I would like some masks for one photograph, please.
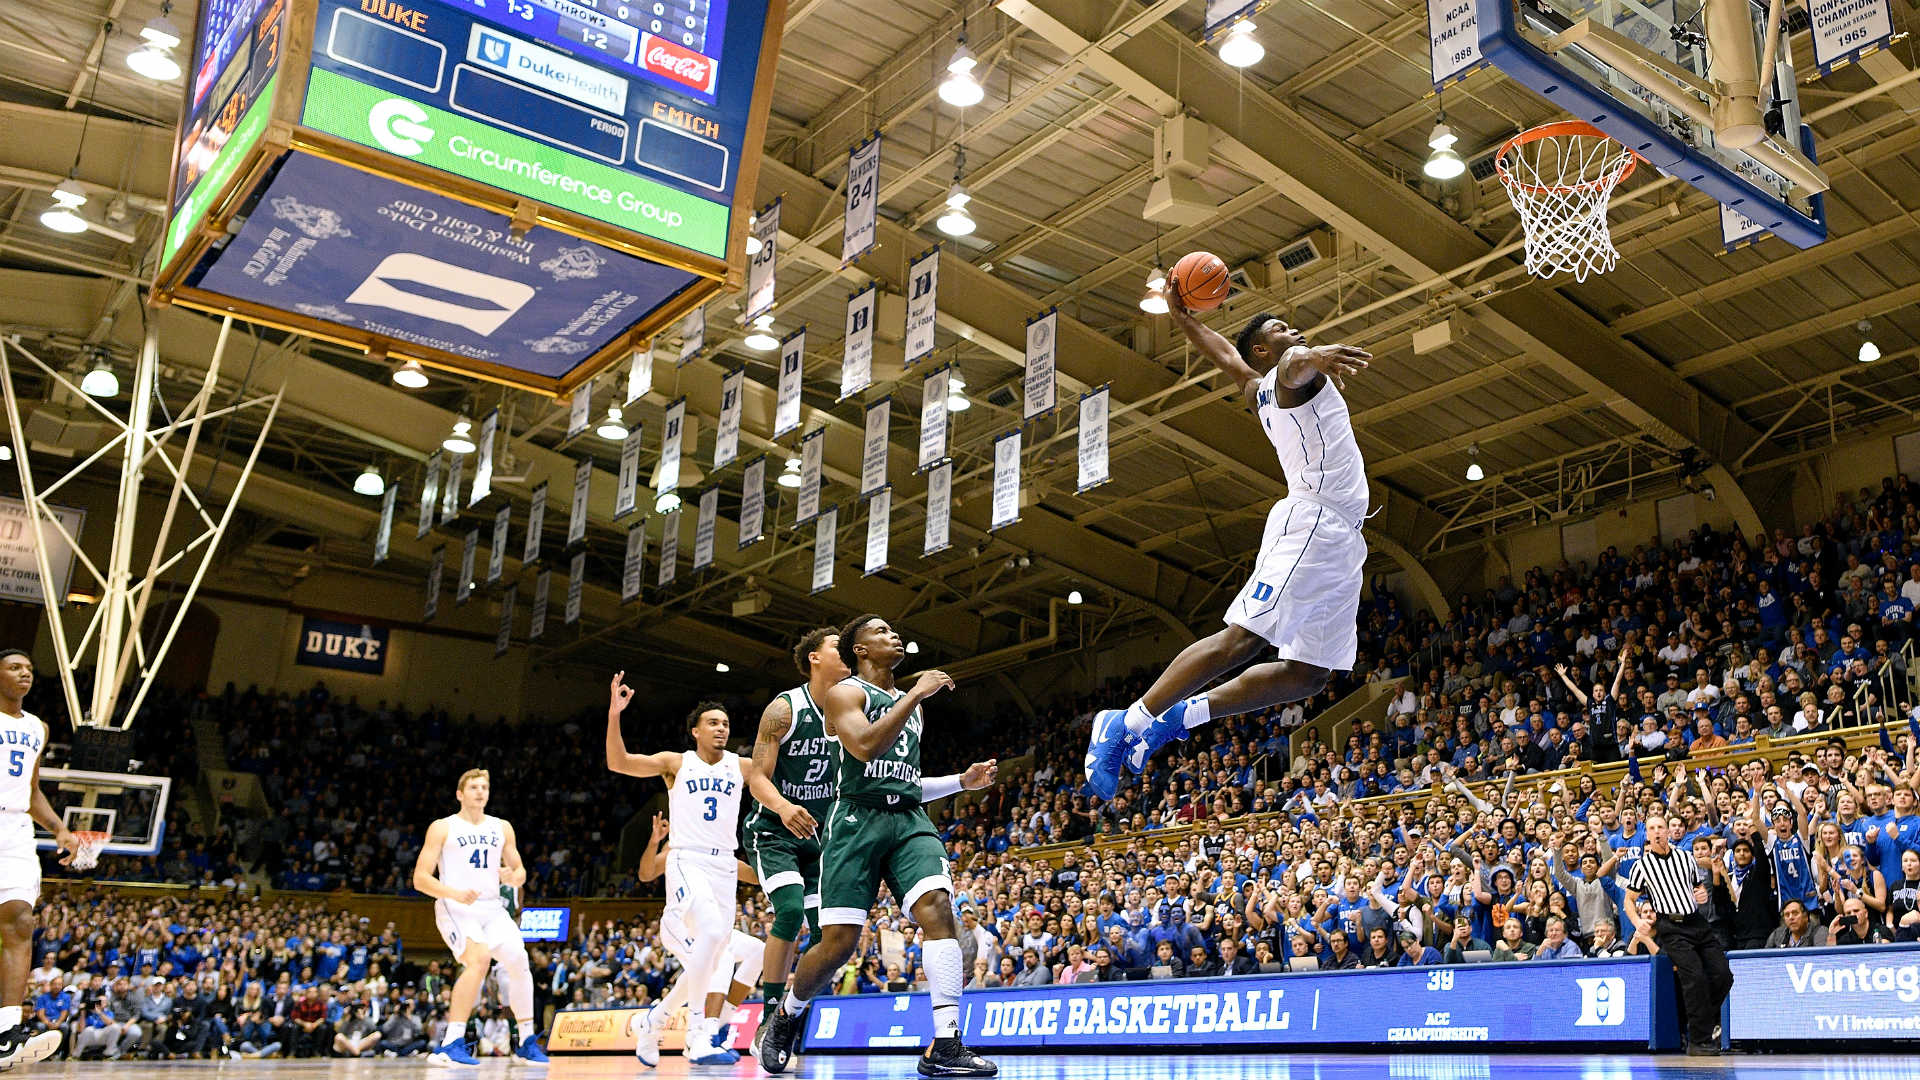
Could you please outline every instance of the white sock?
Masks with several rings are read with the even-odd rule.
[[[1141,734],[1156,718],[1147,710],[1142,701],[1136,700],[1129,707],[1126,713],[1125,721],[1129,731],[1135,734]]]
[[[923,943],[922,961],[926,970],[936,1038],[950,1038],[958,1035],[959,1025],[958,1005],[965,979],[964,964],[960,943],[953,938],[929,939]]]
[[[530,1020],[517,1020],[516,1025],[517,1037],[519,1042],[523,1043],[534,1036],[534,1022]]]
[[[20,1025],[22,1016],[22,1007],[17,1005],[0,1007],[0,1032],[8,1031]]]
[[[463,1041],[466,1027],[465,1022],[457,1026],[449,1023],[443,1041],[442,1046],[450,1046]]]
[[[790,988],[783,1003],[783,1009],[786,1014],[796,1016],[802,1013],[807,1005],[807,1000],[800,997],[794,989]]]
[[[1205,725],[1211,721],[1210,702],[1206,694],[1187,699],[1187,707],[1183,718],[1185,728],[1189,730]]]

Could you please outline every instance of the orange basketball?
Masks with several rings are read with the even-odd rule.
[[[1202,251],[1188,254],[1179,259],[1172,269],[1170,279],[1176,298],[1188,310],[1203,311],[1219,308],[1229,294],[1228,268],[1222,259],[1211,253]]]

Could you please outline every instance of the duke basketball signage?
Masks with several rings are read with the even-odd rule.
[[[306,617],[303,622],[295,659],[296,664],[374,675],[383,675],[391,632],[388,627],[340,622]]]

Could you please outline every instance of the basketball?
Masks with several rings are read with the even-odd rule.
[[[1228,270],[1224,261],[1212,253],[1202,251],[1187,254],[1178,260],[1169,276],[1175,297],[1186,309],[1197,311],[1213,310],[1223,303],[1229,292]]]

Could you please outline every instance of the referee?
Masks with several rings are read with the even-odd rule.
[[[1699,1056],[1719,1055],[1719,1017],[1734,979],[1723,947],[1700,908],[1707,900],[1711,871],[1671,843],[1670,823],[1664,814],[1656,812],[1645,818],[1646,841],[1641,858],[1628,878],[1625,907],[1637,926],[1651,932],[1662,953],[1670,958],[1675,972],[1686,1035],[1686,1054]],[[1655,913],[1650,927],[1636,908],[1640,896],[1647,896]]]

